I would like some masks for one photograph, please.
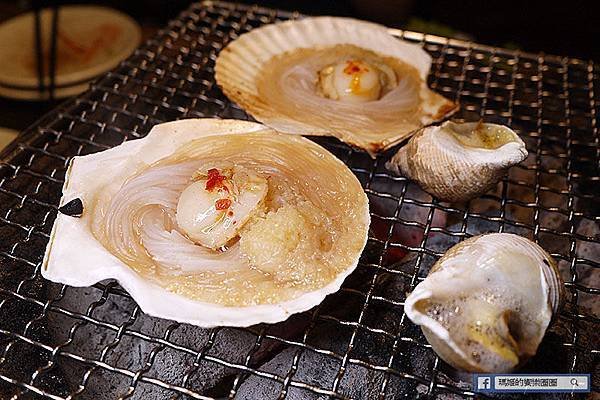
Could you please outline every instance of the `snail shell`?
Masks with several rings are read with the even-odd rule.
[[[499,373],[510,372],[534,355],[553,317],[559,310],[564,294],[563,284],[555,262],[548,253],[535,243],[521,236],[505,233],[491,233],[470,238],[452,247],[432,268],[426,279],[419,284],[406,300],[404,309],[407,315],[415,324],[420,325],[426,338],[436,353],[445,361],[456,368],[472,372]]]
[[[524,160],[528,154],[524,143],[515,132],[506,126],[477,122],[460,124],[448,121],[441,125],[424,128],[412,137],[406,145],[400,149],[386,165],[388,169],[416,181],[422,188],[439,199],[452,202],[465,201],[483,194],[495,186],[505,173],[508,168]]]

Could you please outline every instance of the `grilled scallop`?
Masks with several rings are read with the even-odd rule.
[[[523,142],[514,131],[504,126],[487,123],[456,123],[449,121],[439,126],[434,126],[425,128],[413,136],[406,145],[401,148],[386,165],[387,169],[416,181],[423,189],[439,199],[453,202],[465,201],[482,194],[493,188],[503,176],[508,168],[524,160],[528,154]]]
[[[563,294],[563,284],[555,262],[546,251],[531,241],[518,235],[503,233],[494,233],[474,237],[455,245],[434,265],[426,279],[419,284],[405,301],[405,312],[412,321],[421,327],[425,336],[437,354],[448,363],[458,369],[473,372],[500,373],[512,371],[534,355],[554,315],[558,312]]]
[[[216,64],[216,80],[228,97],[237,103],[258,120],[282,132],[297,134],[336,136],[343,141],[362,148],[373,154],[388,148],[410,135],[423,126],[442,119],[456,110],[457,105],[430,90],[426,83],[432,59],[421,47],[393,37],[383,26],[347,18],[315,17],[264,26],[241,36],[230,44],[219,54]]]
[[[89,285],[104,279],[116,278],[148,314],[203,326],[229,325],[242,326],[286,319],[290,314],[308,309],[339,288],[343,280],[355,267],[366,240],[369,221],[368,202],[359,182],[346,166],[323,148],[302,137],[280,134],[259,124],[240,121],[206,119],[177,121],[156,126],[146,138],[130,142],[101,153],[74,158],[68,172],[61,203],[64,214],[58,214],[46,253],[42,274],[49,279],[77,286]]]

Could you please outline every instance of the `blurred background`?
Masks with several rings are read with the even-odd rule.
[[[75,10],[70,18],[73,27],[68,27],[69,16],[61,11],[58,32],[58,55],[63,58],[55,67],[57,88],[51,97],[48,93],[40,94],[36,87],[43,70],[46,75],[50,67],[47,61],[42,70],[36,70],[35,63],[29,59],[21,64],[25,51],[27,58],[35,54],[32,29],[35,19],[31,10],[56,3],[26,0],[12,1],[0,0],[0,146],[52,108],[70,96],[86,88],[88,83],[115,63],[189,5],[190,1],[178,0],[112,0],[88,2],[84,4],[109,7],[123,14],[124,18],[108,15],[91,18]],[[379,22],[390,26],[531,52],[541,52],[600,61],[600,15],[595,1],[570,1],[566,2],[534,1],[421,0],[338,0],[322,1],[291,0],[242,1],[246,3],[297,11],[308,14],[323,14],[349,16]],[[51,29],[52,14],[41,15],[41,31]],[[22,81],[18,75],[26,69],[31,75],[29,81]],[[83,2],[59,1],[66,8]],[[17,33],[20,25],[27,26],[27,34]],[[22,17],[29,11],[29,20]],[[46,40],[42,40],[45,46],[50,47]]]

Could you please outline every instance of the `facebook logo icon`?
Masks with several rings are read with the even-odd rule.
[[[492,389],[492,377],[490,376],[484,376],[478,375],[476,378],[476,385],[477,391],[491,391]]]

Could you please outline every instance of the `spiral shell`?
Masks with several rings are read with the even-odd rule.
[[[449,121],[441,125],[424,128],[412,137],[406,145],[401,148],[386,165],[387,169],[416,181],[423,189],[439,199],[452,202],[465,201],[480,195],[493,188],[503,176],[508,168],[524,160],[528,154],[524,143],[514,131],[504,126],[486,123],[464,123],[460,124]]]
[[[456,368],[472,372],[499,373],[512,371],[534,355],[553,317],[559,311],[564,295],[564,286],[555,262],[546,251],[530,240],[517,235],[505,233],[491,233],[470,238],[452,247],[432,268],[427,278],[418,285],[406,300],[404,309],[407,315],[415,324],[420,325],[425,336],[437,354],[448,363]]]
[[[432,59],[422,48],[391,36],[385,27],[371,23],[347,18],[325,17],[314,17],[264,26],[242,35],[222,50],[216,62],[216,81],[230,99],[236,102],[256,119],[282,132],[296,134],[336,136],[341,140],[364,149],[373,154],[388,148],[410,135],[423,126],[442,119],[456,110],[458,106],[427,88],[426,81]],[[379,67],[391,78],[386,80],[391,86],[379,99],[357,103],[341,101],[323,96],[318,87],[322,73],[328,66],[354,59],[368,62]]]

